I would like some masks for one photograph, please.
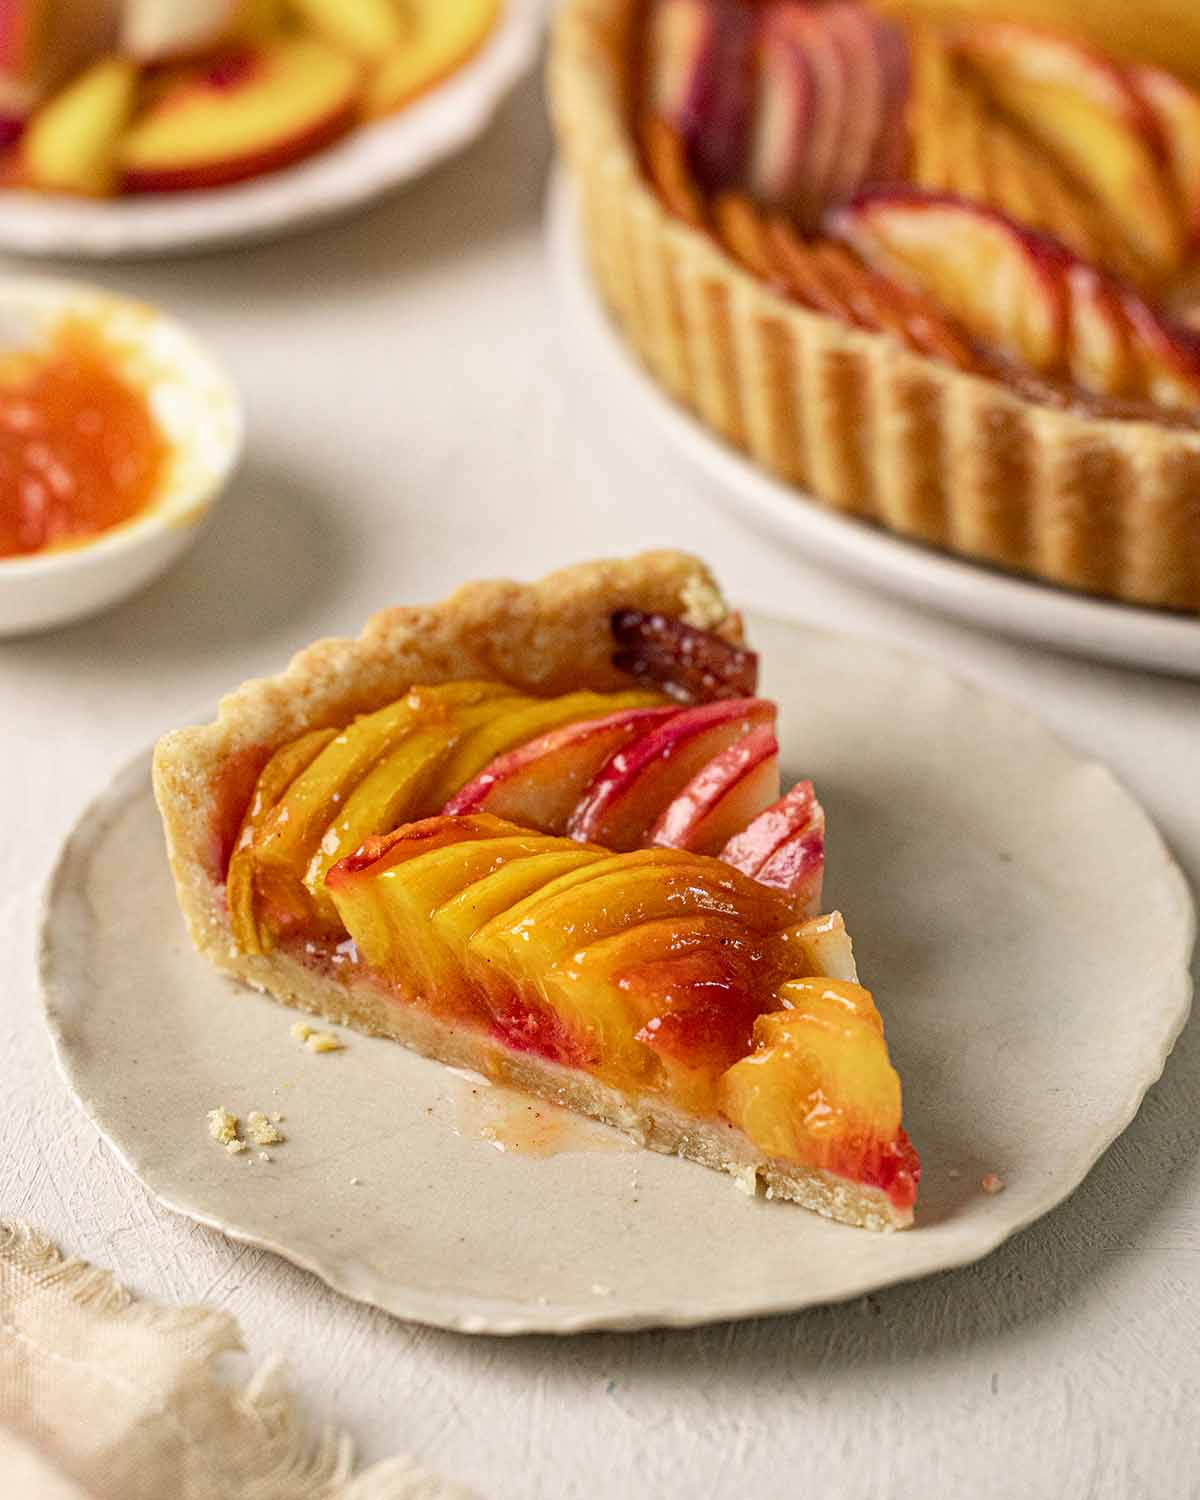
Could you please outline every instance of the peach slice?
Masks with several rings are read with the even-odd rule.
[[[774,723],[775,705],[762,699],[726,699],[679,712],[612,756],[597,773],[568,822],[571,836],[621,851],[640,846],[662,812],[690,780],[713,757],[748,734],[755,726]]]
[[[1062,275],[1068,253],[1055,241],[1027,229],[993,211],[960,200],[903,189],[882,189],[864,194],[829,219],[830,232],[850,244],[871,266],[918,292],[930,294],[954,318],[996,350],[1041,373],[1060,371],[1066,363],[1068,330],[1067,299]]]
[[[500,0],[408,0],[409,23],[401,47],[382,58],[367,87],[363,108],[369,117],[394,112],[440,82],[470,59],[490,34],[500,10]],[[340,6],[342,0],[330,0]]]
[[[511,862],[492,874],[477,880],[438,907],[432,917],[432,925],[439,939],[455,950],[464,952],[474,932],[504,912],[555,882],[584,877],[590,867],[608,858],[607,851],[580,845],[566,845]]]
[[[463,735],[430,791],[431,810],[441,807],[499,756],[559,727],[581,721],[592,720],[609,712],[634,710],[662,705],[662,695],[651,690],[632,689],[622,692],[600,693],[588,691],[566,694],[550,699],[515,699],[500,712],[488,715],[473,723],[469,732]]]
[[[301,921],[312,913],[312,900],[305,882],[315,860],[324,872],[323,849],[332,824],[365,778],[422,726],[441,725],[452,734],[455,714],[485,703],[497,706],[510,701],[509,690],[497,684],[469,681],[413,690],[402,699],[356,721],[336,734],[294,780],[257,828],[245,855],[253,867],[253,887],[263,906],[260,938],[282,919],[286,922]],[[345,852],[349,847],[335,831],[332,841]],[[428,741],[421,742],[427,751],[433,748]],[[366,832],[381,832],[378,825]]]
[[[352,123],[360,88],[357,65],[343,53],[315,39],[296,37],[238,47],[194,67],[182,67],[166,77],[153,101],[128,132],[121,153],[125,189],[131,192],[183,191],[233,183],[285,167],[331,142]]]
[[[447,943],[430,921],[433,911],[474,884],[517,860],[552,851],[558,841],[519,830],[491,827],[497,820],[458,820],[443,843],[435,829],[432,837],[410,838],[408,828],[378,861],[356,870],[350,863],[330,875],[330,891],[340,916],[361,955],[374,971],[394,981],[401,978],[407,988],[438,1006],[479,1011],[463,969],[462,950]]]
[[[1164,142],[1178,198],[1182,205],[1190,237],[1194,243],[1200,236],[1200,92],[1165,70],[1149,66],[1138,66],[1131,70],[1130,77],[1134,87],[1154,115]]]
[[[313,32],[332,45],[367,63],[377,63],[403,46],[409,39],[405,16],[398,0],[290,0],[291,7]]]
[[[21,139],[22,173],[31,186],[47,190],[97,197],[109,195],[117,185],[118,145],[135,105],[139,77],[135,65],[127,59],[111,57],[94,64],[37,111]]]
[[[140,63],[160,63],[192,57],[215,47],[229,38],[248,9],[247,0],[125,0],[121,13],[120,51]]]
[[[879,1018],[868,992],[855,985],[827,979],[799,980],[784,986],[790,1009],[760,1015],[754,1023],[755,1051],[728,1069],[719,1082],[720,1107],[727,1118],[769,1155],[795,1160],[882,1187],[899,1207],[912,1207],[920,1166],[901,1129],[901,1083],[889,1060]]]
[[[657,848],[612,855],[581,871],[562,877],[480,927],[471,938],[471,953],[498,973],[517,972],[526,964],[542,969],[626,927],[667,918],[709,914],[736,918],[752,933],[783,932],[796,916],[793,904],[716,860],[677,850]]]
[[[836,911],[811,918],[777,935],[774,941],[779,955],[778,966],[793,974],[813,974],[858,983],[858,976],[851,941],[840,913]]]
[[[701,182],[711,188],[730,184],[742,175],[748,148],[754,98],[754,53],[755,19],[750,7],[733,0],[666,0],[652,9],[647,36],[647,90],[650,109],[680,134],[686,156]]]
[[[756,197],[768,203],[792,206],[808,174],[808,145],[817,112],[818,85],[814,62],[804,41],[805,14],[798,6],[790,5],[767,9],[757,49],[758,91],[749,148],[747,181]],[[823,108],[828,111],[828,89],[823,93]]]
[[[647,843],[716,855],[734,831],[743,827],[779,796],[779,746],[772,728],[763,724],[711,759],[668,805],[650,831]]]
[[[253,846],[265,822],[296,779],[337,735],[336,729],[330,728],[311,732],[277,750],[259,775],[252,797],[235,840],[226,878],[227,900],[233,934],[239,946],[247,953],[264,952],[254,909],[254,882],[255,861]]]
[[[1051,150],[1097,195],[1129,240],[1149,263],[1165,274],[1179,266],[1185,241],[1181,214],[1172,199],[1163,141],[1154,115],[1122,70],[1104,56],[1069,38],[1016,22],[980,22],[961,30],[958,49],[998,103]]]
[[[602,764],[615,752],[680,711],[676,707],[660,706],[622,709],[604,716],[575,722],[548,732],[498,757],[448,801],[441,811],[449,815],[486,811],[523,825],[563,835],[576,803]]]
[[[544,974],[538,989],[572,1036],[576,1048],[599,1076],[624,1088],[661,1086],[683,1107],[706,1113],[715,1109],[714,1076],[749,1051],[754,1016],[772,1002],[772,967],[765,942],[750,936],[729,918],[709,915],[640,924],[576,952]]]
[[[803,909],[813,909],[819,903],[824,871],[824,814],[811,782],[803,780],[731,838],[721,850],[720,858],[766,885],[788,892]]]

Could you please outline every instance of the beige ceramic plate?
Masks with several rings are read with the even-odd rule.
[[[1158,1074],[1189,1009],[1193,908],[1185,882],[1144,813],[1103,768],[1078,760],[1025,715],[890,650],[763,620],[752,631],[768,665],[764,690],[780,699],[785,769],[816,778],[830,817],[829,895],[848,915],[864,977],[876,990],[906,1092],[906,1122],[925,1162],[917,1229],[886,1237],[831,1224],[792,1206],[746,1198],[726,1176],[633,1149],[597,1125],[548,1129],[558,1153],[500,1152],[480,1132],[489,1121],[511,1142],[520,1108],[472,1095],[468,1081],[390,1044],[349,1035],[344,1052],[314,1056],[289,1036],[292,1014],[212,973],[191,951],[174,904],[144,756],[81,818],[49,888],[42,959],[47,1005],[61,1063],[83,1105],[129,1168],[172,1208],[308,1267],[338,1290],[415,1320],[475,1332],[509,1333],[694,1323],[803,1308],[972,1261],[1065,1198],[1131,1117]],[[227,1155],[206,1135],[205,1112],[219,1103],[238,1113],[281,1108],[288,1138],[267,1163]],[[991,1170],[1008,1184],[996,1197],[979,1190]]]

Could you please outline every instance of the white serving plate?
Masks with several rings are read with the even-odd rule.
[[[916,1229],[884,1236],[833,1224],[790,1205],[746,1198],[728,1177],[621,1144],[606,1128],[582,1122],[563,1135],[559,1154],[498,1153],[479,1133],[480,1112],[464,1078],[389,1043],[348,1034],[345,1052],[313,1056],[289,1035],[294,1014],[214,973],[191,949],[175,904],[144,754],[79,819],[48,887],[41,956],[46,1005],[60,1064],[80,1101],[125,1165],[171,1208],[309,1268],[338,1291],[414,1320],[465,1331],[508,1334],[688,1324],[796,1310],[974,1261],[1064,1199],[1129,1120],[1160,1071],[1189,1010],[1194,911],[1185,882],[1146,815],[1105,769],[1077,758],[1027,715],[891,650],[778,622],[751,622],[766,664],[764,691],[780,700],[784,768],[817,779],[830,819],[828,898],[847,914],[865,981],[874,986],[906,1092],[905,1121],[925,1163]],[[282,1109],[289,1138],[268,1163],[227,1155],[206,1135],[205,1112],[221,1103],[235,1112]],[[979,1184],[994,1170],[1007,1187],[992,1197]]]
[[[447,81],[397,114],[357,129],[338,142],[291,167],[229,187],[186,193],[138,196],[95,202],[13,191],[0,192],[0,249],[24,254],[105,258],[181,253],[271,238],[348,212],[410,181],[474,140],[487,127],[501,102],[538,57],[548,0],[506,0],[503,13],[482,49]]]
[[[1200,678],[1200,618],[1097,599],[961,559],[830,509],[770,475],[736,449],[724,443],[655,381],[614,327],[585,267],[572,187],[560,168],[549,193],[548,237],[553,276],[576,354],[589,383],[599,380],[611,389],[633,423],[665,442],[696,483],[696,494],[805,557],[888,593],[988,629],[1083,655]]]

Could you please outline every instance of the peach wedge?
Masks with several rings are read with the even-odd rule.
[[[124,141],[121,156],[125,189],[131,192],[165,192],[198,189],[233,183],[287,166],[331,142],[353,122],[359,94],[359,71],[347,55],[315,39],[297,37],[234,48],[197,66],[180,68],[166,77],[148,108],[134,123]]]

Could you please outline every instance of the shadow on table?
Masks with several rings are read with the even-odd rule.
[[[328,497],[306,486],[305,477],[273,464],[250,460],[242,468],[202,535],[180,563],[140,594],[105,614],[18,643],[21,652],[40,671],[55,672],[67,685],[74,673],[94,673],[98,658],[123,663],[128,670],[147,674],[186,669],[229,648],[253,643],[265,635],[285,631],[290,620],[308,615],[324,598],[337,598],[349,563],[349,543]]]

